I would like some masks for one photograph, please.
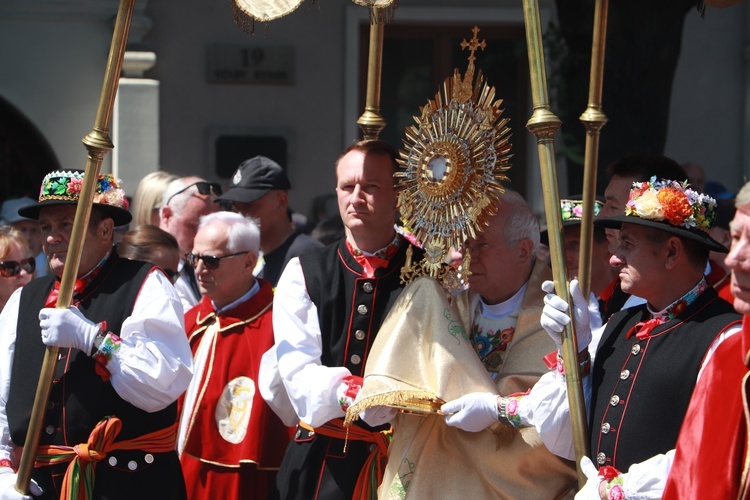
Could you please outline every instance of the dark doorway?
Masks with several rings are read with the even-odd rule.
[[[0,203],[10,198],[25,197],[37,199],[40,185],[43,178],[48,172],[61,169],[59,162],[54,152],[46,139],[38,129],[23,113],[7,100],[0,95]]]

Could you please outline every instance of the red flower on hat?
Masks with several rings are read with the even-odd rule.
[[[665,187],[658,193],[657,197],[662,207],[665,218],[672,224],[678,226],[682,224],[686,219],[693,214],[693,209],[685,193],[673,187]]]
[[[71,178],[67,184],[67,192],[71,195],[75,195],[79,194],[82,188],[82,179],[75,178]]]

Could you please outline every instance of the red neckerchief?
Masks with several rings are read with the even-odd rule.
[[[657,326],[677,317],[703,293],[708,287],[704,277],[699,283],[679,299],[675,301],[662,311],[656,312],[652,312],[652,319],[638,323],[631,328],[626,335],[626,339],[630,339],[635,332],[637,340],[643,340],[649,337],[652,330]],[[649,311],[651,311],[650,306],[647,306]]]
[[[626,335],[626,339],[630,339],[634,333],[638,340],[643,340],[649,337],[652,330],[657,326],[663,323],[663,319],[659,318],[654,318],[643,322],[639,322],[630,329]]]
[[[94,280],[101,270],[109,255],[109,251],[103,260],[102,259],[96,267],[85,276],[76,280],[72,294],[77,295],[83,292],[88,285]],[[61,283],[61,280],[56,280],[52,289],[45,303],[45,307],[49,308],[52,307],[56,307],[57,302],[59,295],[59,291]]]
[[[399,248],[400,240],[398,233],[395,238],[384,248],[376,252],[371,256],[364,255],[362,251],[352,245],[347,238],[346,243],[347,249],[357,262],[362,266],[364,274],[368,278],[374,277],[376,269],[387,267],[389,261],[395,254]]]

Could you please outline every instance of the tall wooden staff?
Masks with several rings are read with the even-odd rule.
[[[561,123],[558,117],[551,112],[549,104],[538,0],[523,0],[524,17],[532,88],[533,112],[526,126],[536,136],[538,148],[553,275],[557,295],[563,298],[571,305],[567,278],[566,263],[563,242],[563,231],[554,152],[554,136]],[[580,459],[587,454],[587,426],[583,393],[579,370],[577,344],[572,320],[564,330],[562,336],[563,359],[565,372],[579,483],[582,488],[587,480],[580,467]]]
[[[607,118],[601,108],[604,60],[607,23],[608,0],[596,0],[594,16],[592,51],[589,88],[588,107],[580,118],[584,125],[587,133],[586,138],[584,168],[583,197],[583,214],[581,226],[579,261],[579,280],[584,297],[588,297],[590,292],[594,210],[597,174],[600,130],[607,123]]]
[[[384,34],[385,14],[384,9],[374,7],[370,27],[367,86],[365,111],[357,121],[363,133],[364,140],[377,140],[386,123],[380,112],[381,75],[382,69],[382,57]]]
[[[56,307],[63,309],[70,307],[74,285],[80,264],[83,241],[90,217],[95,187],[97,186],[101,164],[106,154],[114,148],[109,135],[112,113],[127,40],[134,8],[135,0],[121,0],[118,11],[97,113],[93,130],[82,140],[88,152],[83,184],[77,207]],[[18,472],[15,488],[23,494],[27,494],[37,452],[45,411],[48,401],[58,355],[58,348],[47,346],[44,358]]]

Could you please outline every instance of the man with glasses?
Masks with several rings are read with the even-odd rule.
[[[279,281],[274,300],[274,317],[275,347],[263,356],[269,367],[261,370],[260,388],[264,398],[289,423],[298,422],[295,436],[286,451],[277,479],[278,495],[285,499],[351,499],[366,461],[371,454],[383,450],[385,426],[373,428],[364,424],[350,428],[348,435],[342,424],[345,412],[361,386],[367,355],[384,318],[401,291],[400,273],[410,244],[394,230],[397,196],[393,175],[396,168],[396,153],[390,145],[380,141],[362,141],[351,146],[336,162],[337,192],[339,209],[347,236],[335,244],[311,251],[289,261]],[[412,246],[415,262],[422,258],[422,251]],[[358,484],[368,489],[367,480]]]
[[[42,489],[46,498],[78,498],[78,487],[93,492],[92,498],[185,498],[185,486],[176,449],[177,398],[185,391],[192,377],[192,356],[183,328],[183,313],[180,301],[165,273],[151,264],[120,258],[113,249],[113,228],[130,223],[131,218],[120,182],[110,175],[100,175],[96,184],[93,206],[83,245],[70,308],[56,308],[61,277],[68,262],[70,239],[84,174],[79,171],[55,171],[44,177],[38,202],[18,209],[22,216],[38,220],[51,274],[32,281],[12,295],[0,316],[0,499],[27,499],[14,489],[20,449],[25,443],[46,346],[59,348],[48,404],[44,410],[39,452],[32,475],[31,494],[40,495]],[[78,466],[77,453],[87,447],[92,462]],[[63,477],[72,488],[61,494]]]
[[[323,246],[308,235],[294,232],[288,212],[289,201],[287,192],[292,186],[283,169],[275,161],[263,156],[257,156],[242,162],[233,176],[231,188],[216,200],[231,203],[235,211],[245,216],[254,218],[259,222],[261,235],[260,246],[262,253],[256,275],[268,281],[275,287],[284,268],[291,258],[301,255],[309,249]]]
[[[262,399],[256,385],[261,357],[273,344],[272,313],[273,292],[269,282],[254,278],[253,272],[259,253],[259,229],[255,222],[233,212],[217,212],[201,218],[192,253],[186,257],[195,269],[198,281],[204,296],[200,303],[186,314],[185,324],[194,357],[196,373],[186,393],[181,417],[178,447],[190,498],[226,498],[265,499],[273,487],[284,449],[289,440],[290,432]]]
[[[216,197],[222,193],[219,184],[210,183],[199,177],[191,177],[178,178],[169,184],[163,196],[160,221],[159,227],[174,236],[178,243],[182,256],[191,252],[200,217],[215,212],[218,207],[214,202]],[[201,295],[192,266],[181,260],[179,269],[180,275],[175,285],[186,312],[200,301]]]

